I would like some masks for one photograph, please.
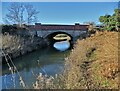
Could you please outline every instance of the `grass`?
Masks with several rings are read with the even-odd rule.
[[[57,75],[56,73],[56,76],[52,77],[54,76],[42,75],[42,74],[41,72],[37,78],[37,81],[33,84],[33,88],[36,89],[65,89],[63,80],[62,76],[63,77],[62,75]]]
[[[67,59],[65,64],[68,66],[65,70],[65,74],[67,74],[66,79],[66,88],[76,89],[74,88],[83,89],[95,89],[93,88],[100,89],[104,88],[107,89],[118,89],[118,72],[119,74],[118,67],[118,32],[97,32],[97,33],[83,40],[78,40],[77,43],[74,48],[70,55]],[[96,49],[93,51],[91,50]]]
[[[20,50],[20,49],[23,45],[24,40],[19,36],[15,35],[11,35],[7,34],[8,35],[0,35],[2,39],[2,49],[8,51],[6,52],[10,52]]]

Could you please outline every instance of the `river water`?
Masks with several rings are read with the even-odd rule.
[[[67,41],[62,41],[54,43],[53,47],[60,51],[64,51],[68,49],[70,47],[70,43]]]
[[[63,71],[64,63],[64,58],[68,56],[70,52],[70,50],[66,50],[68,48],[70,48],[68,46],[66,47],[66,41],[65,43],[64,41],[62,45],[58,43],[57,44],[57,45],[59,49],[56,50],[55,48],[50,48],[40,49],[36,51],[23,56],[15,59],[13,61],[19,72],[23,79],[25,83],[26,85],[27,83],[27,87],[31,88],[33,87],[32,85],[34,82],[35,84],[36,78],[38,75],[40,73],[54,76],[56,74],[58,74],[62,72]],[[22,87],[20,85],[19,77],[17,73],[11,74],[11,72],[9,70],[8,66],[4,64],[2,67],[2,73],[3,73],[1,77],[0,75],[0,79],[2,79],[2,89],[21,89]],[[60,49],[62,49],[60,48],[64,49],[64,50],[58,51]],[[64,48],[65,45],[66,48],[65,50]],[[68,44],[69,46],[69,43],[67,43]]]

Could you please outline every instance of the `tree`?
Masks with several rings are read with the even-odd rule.
[[[20,25],[20,26],[24,23],[23,16],[24,9],[23,4],[19,3],[12,3],[10,7],[8,8],[8,12],[10,13],[6,14],[6,18],[8,22],[12,22],[12,23]]]
[[[27,22],[28,26],[31,22],[35,22],[37,19],[36,15],[39,13],[39,12],[34,9],[32,5],[28,4],[24,6],[26,7],[25,8],[27,12]]]
[[[115,13],[113,15],[113,24],[115,25],[115,29],[118,31],[120,27],[120,9],[115,9],[114,11]]]
[[[37,16],[38,12],[39,13],[36,9],[35,10],[33,6],[29,4],[17,3],[12,3],[10,7],[8,9],[8,14],[6,14],[6,21],[16,24],[18,24],[20,26],[24,25],[22,24],[27,24],[28,25],[33,22],[36,22]]]
[[[115,31],[119,31],[120,23],[120,9],[116,9],[115,8],[114,13],[113,15],[108,15],[108,14],[104,16],[100,16],[99,20],[104,26],[104,30],[109,30],[110,31],[114,30]]]

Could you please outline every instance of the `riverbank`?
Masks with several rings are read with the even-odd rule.
[[[65,84],[67,89],[118,89],[119,80],[118,75],[119,74],[118,67],[118,32],[108,32],[104,31],[106,32],[98,32],[85,39],[81,40],[78,40],[77,43],[68,58],[66,58],[65,69],[65,73],[64,71],[65,77]]]
[[[119,80],[118,73],[119,75],[118,64],[118,32],[108,32],[104,31],[106,32],[97,32],[89,37],[85,39],[79,40],[78,40],[70,54],[66,59],[65,57],[65,66],[64,71],[62,75],[55,76],[54,78],[52,77],[48,77],[41,74],[39,75],[35,84],[33,84],[33,87],[36,89],[77,89],[118,89]]]
[[[36,50],[47,46],[47,41],[44,39],[39,37],[27,36],[21,36],[23,37],[16,35],[12,35],[6,34],[8,35],[0,35],[2,39],[2,49],[4,53],[3,52],[3,55],[1,55],[3,58],[4,61],[4,56],[5,56],[4,54],[5,52],[6,56],[8,53],[10,57],[13,58],[13,59],[18,57],[29,53]]]

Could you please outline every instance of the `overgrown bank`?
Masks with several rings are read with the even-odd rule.
[[[66,58],[65,69],[65,82],[66,88],[71,89],[109,89],[118,89],[119,80],[118,75],[119,71],[118,70],[118,32],[98,32],[90,37],[89,37],[84,40],[78,40],[76,45],[75,46],[75,47],[68,58]]]

